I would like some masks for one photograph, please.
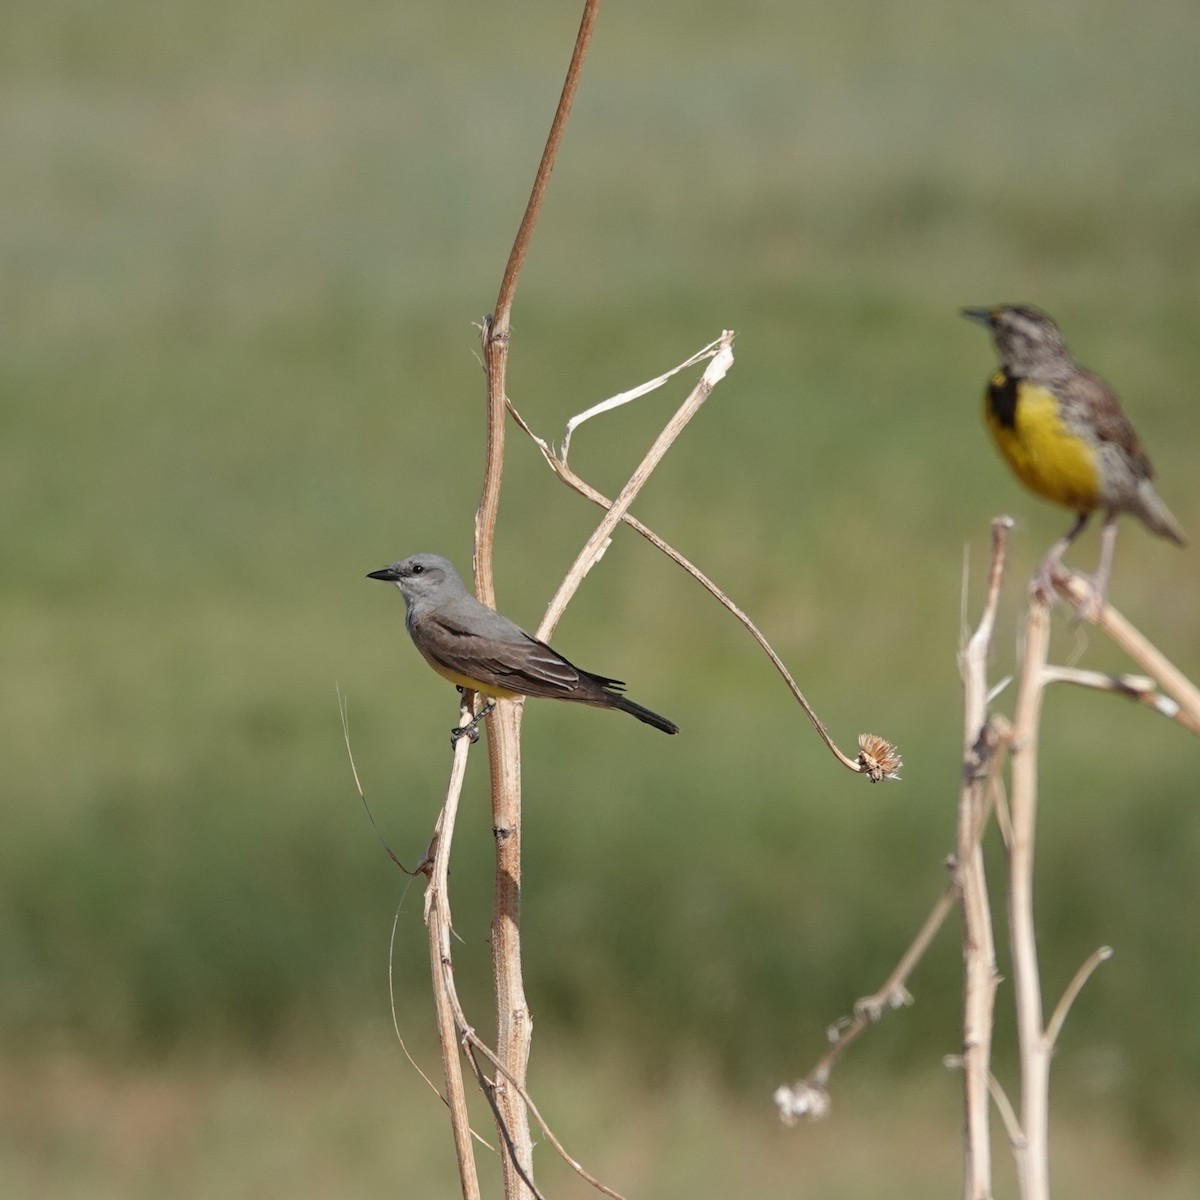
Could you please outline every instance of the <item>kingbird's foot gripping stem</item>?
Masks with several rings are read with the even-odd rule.
[[[451,732],[451,746],[454,747],[459,739],[467,736],[472,744],[476,743],[479,739],[478,726],[495,707],[495,701],[489,701],[475,716],[472,720],[465,725],[453,728]]]

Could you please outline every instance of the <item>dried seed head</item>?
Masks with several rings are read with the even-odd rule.
[[[802,1081],[792,1085],[782,1085],[776,1089],[773,1098],[782,1122],[787,1125],[795,1125],[800,1119],[820,1120],[827,1116],[831,1107],[831,1098],[825,1090]]]
[[[873,734],[860,734],[858,741],[860,750],[858,761],[860,767],[872,782],[879,782],[886,779],[899,780],[899,771],[902,765],[902,758],[896,747],[885,739]]]

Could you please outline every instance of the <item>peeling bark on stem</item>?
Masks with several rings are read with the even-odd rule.
[[[964,994],[962,1061],[964,1096],[964,1200],[991,1200],[991,1155],[989,1121],[990,1050],[994,1023],[994,1000],[997,981],[995,949],[981,841],[986,824],[988,782],[1000,740],[992,723],[987,720],[987,664],[1012,520],[1002,517],[992,522],[992,550],[986,598],[979,625],[959,657],[964,689],[963,767],[958,804],[955,878],[958,883],[963,919]]]
[[[1009,916],[1021,1074],[1020,1123],[1025,1142],[1018,1158],[1023,1200],[1049,1200],[1048,1133],[1048,1095],[1051,1048],[1045,1036],[1034,915],[1033,882],[1037,797],[1037,765],[1038,741],[1050,631],[1050,611],[1047,604],[1036,597],[1031,600],[1025,631],[1025,651],[1012,733],[1011,806],[1012,836],[1009,857]]]

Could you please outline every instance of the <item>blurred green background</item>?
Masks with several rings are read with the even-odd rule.
[[[446,552],[466,570],[482,460],[483,387],[472,325],[492,304],[579,20],[577,5],[280,0],[13,2],[0,41],[0,342],[4,831],[0,847],[0,1187],[8,1196],[372,1196],[400,1181],[414,1194],[454,1193],[443,1111],[402,1058],[388,1023],[388,937],[396,913],[395,994],[402,1033],[435,1072],[420,892],[386,862],[353,790],[334,690],[346,693],[355,758],[384,837],[410,863],[424,851],[444,787],[455,698],[406,644],[400,598],[362,575],[416,549]],[[1033,301],[1057,315],[1078,355],[1119,389],[1155,459],[1164,498],[1197,535],[1195,380],[1200,373],[1200,23],[1190,0],[1138,10],[1107,0],[972,4],[607,4],[516,304],[508,390],[536,430],[555,438],[568,415],[665,369],[732,326],[738,362],[638,501],[637,512],[717,579],[758,620],[843,745],[867,728],[905,751],[904,782],[874,789],[835,766],[744,631],[653,550],[623,530],[560,626],[556,644],[683,726],[673,741],[615,714],[533,704],[524,722],[526,978],[536,1024],[533,1087],[571,1149],[615,1187],[642,1195],[867,1196],[948,1194],[958,1185],[958,1080],[939,1066],[958,1047],[959,953],[950,927],[912,980],[916,1008],[889,1018],[838,1068],[830,1123],[780,1132],[768,1097],[819,1057],[826,1026],[883,979],[946,878],[961,732],[956,665],[965,546],[976,614],[990,517],[1009,510],[1018,522],[993,671],[1014,664],[1025,577],[1070,518],[1020,492],[987,443],[978,411],[992,348],[955,313],[962,304]],[[1198,747],[1177,727],[1107,696],[1060,690],[1046,704],[1038,892],[1046,991],[1054,997],[1096,944],[1116,947],[1073,1011],[1054,1069],[1057,1195],[1185,1197],[1200,1187]],[[497,541],[500,604],[531,627],[598,513],[560,487],[514,430]],[[1193,678],[1200,673],[1200,560],[1129,526],[1120,539],[1112,597]],[[453,866],[460,985],[487,1030],[490,837],[484,754],[473,755]],[[581,430],[572,461],[596,485],[614,491],[686,388],[682,382]],[[1057,656],[1104,668],[1121,658],[1059,619]],[[999,1073],[1011,1080],[1010,987],[1000,987]],[[540,1166],[554,1194],[584,1194],[542,1150]],[[1073,557],[1092,566],[1093,533]]]

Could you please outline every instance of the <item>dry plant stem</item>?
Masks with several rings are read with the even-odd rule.
[[[990,1038],[996,977],[993,942],[980,844],[997,797],[999,772],[1009,743],[1009,732],[1000,718],[987,719],[987,658],[994,627],[1011,519],[1001,516],[992,524],[992,549],[986,597],[979,625],[959,656],[964,685],[964,765],[959,800],[957,850],[952,861],[956,876],[940,895],[918,933],[887,980],[875,994],[858,1000],[853,1018],[841,1025],[830,1047],[799,1087],[824,1089],[837,1058],[889,1007],[904,1001],[906,982],[961,896],[964,909],[965,999],[963,1067],[967,1117],[966,1194],[970,1197],[990,1195],[990,1146],[987,1127]]]
[[[1018,1158],[1023,1152],[1024,1139],[1016,1114],[1006,1093],[994,1075],[989,1074],[989,1090],[993,1101],[1000,1116],[1014,1154],[1014,1158]]]
[[[802,1087],[823,1089],[827,1085],[834,1065],[841,1056],[869,1027],[877,1022],[888,1008],[896,1008],[910,1002],[907,981],[958,902],[960,885],[955,878],[943,890],[935,902],[917,934],[881,987],[873,994],[860,998],[855,1004],[853,1017],[839,1022],[831,1029],[831,1046],[801,1083]],[[986,742],[993,750],[986,766],[986,800],[979,812],[973,840],[977,842],[982,836],[995,805],[999,779],[1008,742],[1008,731],[998,717],[989,727],[990,732]]]
[[[583,14],[564,84],[522,220],[512,246],[491,316],[484,320],[483,344],[488,396],[486,470],[480,506],[477,512],[474,560],[476,584],[480,600],[495,608],[493,560],[494,533],[498,510],[502,474],[505,418],[506,365],[512,306],[519,277],[537,221],[577,88],[599,7],[599,0],[585,0]]]
[[[913,1001],[907,990],[908,980],[959,901],[959,882],[955,878],[942,890],[916,935],[879,990],[854,1002],[854,1015],[836,1022],[829,1030],[829,1048],[799,1084],[779,1087],[775,1094],[775,1102],[787,1123],[795,1121],[787,1103],[792,1096],[803,1097],[825,1092],[836,1061],[890,1008],[898,1008]],[[985,803],[979,812],[975,840],[980,839],[997,804],[1001,775],[1008,746],[1008,727],[1001,718],[993,718],[989,725],[988,745],[994,750],[986,767]],[[816,1107],[806,1106],[808,1116],[823,1116],[828,1103]],[[954,1056],[955,1066],[961,1067],[961,1057]]]
[[[1196,722],[1174,699],[1156,690],[1154,680],[1146,676],[1105,674],[1100,672],[1068,667],[1049,666],[1045,674],[1045,683],[1065,683],[1122,696],[1133,700],[1172,720],[1190,732],[1200,734],[1200,722]]]
[[[675,375],[715,355],[723,342],[723,337],[703,348],[688,359],[655,378],[645,381],[633,388],[608,398],[573,416],[566,423],[558,451],[558,456],[565,464],[568,459],[570,441],[574,431],[587,421],[623,406],[661,387]]]
[[[1023,1200],[1049,1200],[1048,1135],[1048,1093],[1051,1046],[1045,1035],[1034,917],[1033,880],[1037,795],[1037,763],[1038,741],[1050,631],[1050,609],[1037,595],[1031,599],[1025,630],[1025,650],[1014,717],[1010,805],[1013,834],[1009,851],[1009,916],[1021,1079],[1020,1124],[1024,1139],[1023,1152],[1017,1155]]]
[[[463,1023],[462,1044],[480,1089],[491,1109],[499,1130],[505,1153],[502,1160],[511,1164],[516,1177],[535,1200],[546,1200],[523,1165],[498,1104],[496,1084],[486,1076],[479,1062],[474,1045],[474,1030]]]
[[[983,728],[987,706],[987,657],[994,627],[1007,547],[1008,535],[1014,523],[1010,517],[1002,516],[994,519],[991,526],[991,552],[985,601],[980,623],[961,654],[960,669],[963,675],[964,689],[964,755],[975,745]]]
[[[733,364],[732,342],[734,333],[730,330],[723,333],[720,348],[709,363],[697,384],[657,437],[625,485],[579,553],[549,605],[537,632],[538,637],[548,640],[569,602],[588,573],[602,555],[614,531],[659,463]]]
[[[510,1080],[512,1086],[519,1088],[521,1096],[549,1142],[562,1159],[586,1182],[597,1190],[615,1200],[626,1200],[621,1194],[608,1187],[588,1172],[566,1149],[543,1117],[529,1093],[514,1080]],[[482,1042],[472,1030],[467,1029],[464,1035],[464,1041],[472,1050],[482,1054],[503,1074],[505,1069],[493,1051]]]
[[[1059,573],[1054,576],[1055,589],[1090,621],[1106,634],[1181,706],[1180,724],[1200,733],[1200,690],[1120,613],[1107,603],[1093,616],[1095,592],[1087,581],[1075,574]]]
[[[978,627],[959,657],[964,689],[963,771],[958,803],[956,873],[963,914],[964,992],[962,1061],[964,1093],[964,1195],[967,1200],[987,1200],[991,1195],[991,1167],[989,1089],[991,1040],[994,1021],[994,1000],[997,978],[994,941],[981,841],[982,817],[987,807],[987,783],[999,743],[995,728],[987,721],[987,658],[993,632],[1011,519],[1002,517],[992,522],[992,550],[984,609]]]
[[[452,971],[443,972],[444,997],[462,1046],[473,1071],[478,1087],[490,1106],[499,1131],[501,1142],[517,1176],[536,1200],[544,1200],[528,1173],[522,1166],[506,1123],[497,1103],[497,1089],[494,1083],[486,1077],[479,1063],[475,1048],[482,1045],[466,1017],[457,993]],[[492,1149],[473,1129],[471,1134],[485,1147]],[[494,1053],[487,1049],[487,1055],[493,1062],[497,1061]]]
[[[520,704],[501,702],[488,718],[488,745],[496,852],[496,875],[491,943],[497,1014],[497,1048],[509,1078],[524,1082],[531,1041],[531,1023],[522,983],[519,913],[521,869],[520,850]],[[515,291],[577,87],[600,1],[585,0],[583,14],[567,75],[528,202],[501,281],[493,313],[483,324],[483,350],[487,387],[487,441],[484,483],[476,518],[474,564],[477,593],[483,603],[496,607],[493,563],[495,530],[500,496],[504,455],[506,372],[511,312]],[[531,1170],[532,1141],[525,1107],[518,1090],[502,1085],[496,1089],[502,1141],[515,1148],[503,1156],[504,1194],[511,1199],[530,1195],[522,1176]]]
[[[803,1083],[812,1087],[823,1088],[827,1086],[833,1067],[843,1053],[890,1008],[896,1008],[911,1001],[906,989],[907,980],[956,904],[958,893],[957,886],[951,883],[942,891],[918,933],[891,973],[876,993],[859,999],[854,1005],[854,1016],[838,1025],[830,1047],[806,1077]]]
[[[496,1005],[496,1046],[507,1078],[525,1082],[532,1037],[532,1021],[523,987],[520,924],[521,875],[521,757],[520,724],[524,706],[518,701],[500,701],[488,720],[488,745],[491,776],[493,834],[496,852],[492,923],[490,937]],[[532,1174],[532,1138],[521,1092],[498,1080],[496,1094],[501,1139],[512,1146],[512,1153],[502,1156],[505,1196],[514,1199],[529,1194],[522,1177]]]
[[[394,953],[399,922],[399,905],[394,915],[389,946],[388,971],[390,1012],[393,1031],[404,1055],[410,1065],[433,1092],[449,1109],[449,1102],[439,1089],[437,1085],[422,1068],[410,1051],[401,1030],[397,1009],[394,983],[395,977]],[[496,1153],[495,1149],[472,1128],[472,1135],[477,1142],[492,1153]],[[455,998],[451,989],[451,999]]]
[[[821,1116],[828,1106],[807,1104],[804,1097],[824,1091],[836,1061],[887,1009],[907,1002],[906,982],[964,892],[969,889],[977,897],[972,906],[972,922],[982,924],[984,954],[967,954],[967,999],[973,1007],[965,1020],[964,1054],[954,1061],[963,1068],[968,1094],[967,1187],[984,1182],[990,1151],[986,1133],[986,1097],[991,1077],[987,1068],[991,1023],[991,1005],[996,983],[994,951],[988,952],[992,930],[986,912],[986,887],[982,890],[985,912],[977,912],[979,888],[972,883],[972,870],[983,884],[982,865],[977,859],[980,843],[992,813],[1000,808],[1000,777],[1011,740],[1011,730],[1001,716],[985,719],[988,694],[986,679],[987,656],[994,625],[1011,519],[1002,517],[993,522],[991,561],[986,599],[979,626],[960,654],[965,696],[963,788],[960,794],[958,848],[950,863],[956,875],[937,899],[915,938],[878,992],[857,1001],[853,1017],[836,1025],[829,1049],[799,1085],[777,1089],[776,1102],[785,1121],[794,1121],[796,1111]],[[979,1104],[977,1065],[983,1065],[984,1103]],[[991,967],[975,981],[972,963]],[[972,1035],[980,1021],[984,1021],[985,1039]],[[789,1101],[794,1094],[798,1102],[789,1110]]]
[[[448,890],[449,857],[460,794],[465,773],[469,740],[461,737],[456,744],[446,799],[435,829],[435,845],[425,897],[425,917],[428,929],[432,980],[440,1048],[463,1200],[478,1200],[480,1193],[478,1175],[473,1151],[456,1024],[451,945],[452,923]],[[470,719],[470,707],[463,704],[463,721]]]
[[[1111,958],[1113,953],[1111,947],[1103,946],[1092,953],[1077,971],[1065,990],[1056,1007],[1046,1028],[1045,1038],[1049,1051],[1053,1052],[1063,1025],[1073,1003],[1096,969],[1104,962]]]
[[[598,12],[600,0],[585,0],[584,9],[568,71],[535,178],[530,197],[504,272],[494,311],[495,322],[501,333],[507,337],[509,316],[517,282],[524,261],[577,89],[580,75]]]
[[[342,726],[344,743],[346,748],[356,789],[369,821],[384,851],[392,862],[406,875],[415,876],[422,873],[428,860],[428,852],[414,869],[407,868],[388,844],[378,826],[365,795],[354,757],[350,739],[347,702],[339,687],[336,688]]]
[[[989,1200],[991,1193],[991,1157],[988,1091],[997,971],[989,901],[979,828],[980,818],[986,807],[986,761],[995,757],[996,735],[990,724],[979,735],[978,742],[968,750],[958,802],[958,834],[955,875],[963,916],[964,983],[962,1060],[964,1107],[964,1195],[967,1200]]]
[[[496,1111],[495,1096],[498,1089],[485,1075],[477,1060],[477,1053],[485,1057],[520,1095],[555,1150],[587,1183],[614,1200],[626,1200],[621,1195],[606,1186],[593,1176],[568,1152],[543,1117],[525,1087],[507,1074],[507,1070],[494,1051],[481,1040],[468,1021],[455,987],[452,972],[444,974],[446,998],[461,1044],[465,1048],[480,1088],[496,1113],[497,1121],[501,1121],[500,1114]],[[531,1179],[522,1173],[521,1179],[537,1198],[541,1195]],[[505,1145],[512,1147],[502,1122],[500,1128]],[[475,1139],[489,1149],[493,1148],[475,1133]],[[426,1081],[430,1082],[414,1061],[414,1066]],[[393,1007],[393,1024],[396,1028],[396,1015]]]
[[[774,649],[752,620],[717,584],[671,545],[631,513],[621,511],[620,519],[686,571],[746,628],[776,669],[828,748],[843,765],[854,772],[862,772],[865,768],[857,759],[849,757],[840,749]],[[580,477],[563,459],[556,455],[547,442],[536,434],[509,400],[509,409],[518,425],[538,447],[551,470],[571,488],[598,506],[612,512],[616,504]],[[543,626],[540,636],[548,637]]]

